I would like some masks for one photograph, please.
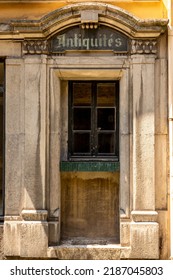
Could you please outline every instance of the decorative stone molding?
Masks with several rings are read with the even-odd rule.
[[[157,41],[155,40],[132,40],[131,43],[131,54],[156,54],[157,52]]]
[[[62,31],[71,27],[80,26],[84,29],[95,29],[104,25],[110,28],[115,29],[131,39],[130,47],[128,52],[131,54],[157,54],[157,39],[167,28],[168,21],[164,19],[158,20],[142,20],[122,9],[112,5],[100,3],[99,6],[97,3],[87,2],[89,3],[84,3],[69,5],[54,11],[40,19],[31,21],[29,20],[12,20],[9,24],[9,26],[2,26],[2,34],[10,32],[9,36],[11,36],[11,32],[13,32],[13,39],[23,39],[23,54],[49,54],[49,48],[48,43],[50,38]],[[57,53],[55,55],[64,55],[65,53]],[[119,53],[114,55],[120,55]],[[0,30],[1,32],[1,25]]]
[[[47,54],[48,50],[48,44],[46,40],[27,40],[23,42],[23,54]]]
[[[5,216],[4,219],[5,222],[14,222],[21,221],[22,220],[21,216]]]
[[[90,22],[92,23],[84,23],[81,25],[82,29],[97,29],[98,28],[98,24],[96,23]]]
[[[133,221],[136,222],[157,222],[158,218],[158,212],[154,211],[132,211],[131,213]]]
[[[88,10],[83,10],[85,11],[81,11],[81,20],[82,26],[81,24],[82,29],[97,29],[99,25],[98,24],[98,11]]]
[[[118,30],[123,33],[132,38],[156,38],[167,29],[168,19],[150,20],[142,20],[136,17],[125,10],[115,6],[108,4],[102,3],[84,2],[82,3],[72,4],[56,10],[50,13],[38,20],[12,20],[8,23],[1,23],[0,28],[1,37],[7,39],[12,37],[13,39],[36,38],[45,39],[51,37],[59,31],[61,31],[66,28],[81,24],[82,24],[83,19],[86,24],[85,16],[81,16],[82,12],[86,10],[86,13],[92,10],[94,15],[98,15],[98,24],[110,26],[110,27]],[[91,21],[97,22],[96,16],[92,18],[91,17]]]
[[[21,215],[23,219],[23,220],[28,221],[47,221],[47,218],[48,214],[46,210],[22,210]]]
[[[129,54],[156,54],[157,52],[157,40],[131,40],[130,48],[129,50]],[[47,40],[24,40],[23,43],[23,54],[47,54],[52,52],[49,49],[49,45]],[[56,53],[56,55],[65,55],[65,53],[59,52],[61,53]],[[120,55],[118,54],[114,53],[116,54],[114,55]]]

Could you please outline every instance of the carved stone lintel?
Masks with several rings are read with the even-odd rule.
[[[157,41],[155,40],[132,40],[131,43],[131,54],[156,54],[157,52]]]
[[[48,44],[46,40],[27,40],[23,42],[23,53],[26,54],[47,54],[48,52]]]

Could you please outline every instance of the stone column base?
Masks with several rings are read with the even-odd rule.
[[[130,242],[131,248],[130,259],[159,259],[159,224],[156,222],[133,222],[131,223],[130,232]]]
[[[13,217],[8,216],[5,217],[4,226],[4,255],[8,257],[15,257],[20,255],[20,226],[21,224],[20,217],[16,216],[11,216]]]
[[[5,217],[4,230],[4,252],[7,257],[35,258],[47,258],[48,238],[48,230],[47,215],[47,211],[43,210],[23,210],[20,217]]]

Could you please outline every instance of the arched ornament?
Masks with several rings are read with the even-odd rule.
[[[54,53],[62,53],[77,45],[80,50],[91,50],[96,49],[96,45],[98,45],[98,50],[113,50],[115,53],[120,52],[133,54],[138,53],[156,53],[157,49],[157,39],[167,28],[168,20],[164,19],[152,20],[142,20],[122,9],[112,5],[100,3],[81,3],[69,5],[50,13],[39,20],[19,20],[11,21],[9,28],[11,35],[11,30],[13,33],[13,39],[23,39],[23,54],[37,54],[41,53],[45,54]],[[59,47],[55,46],[60,40],[61,35],[66,34],[66,44],[62,40],[61,48]],[[76,37],[67,39],[70,32],[76,33]],[[106,39],[103,32],[106,29],[109,35]],[[97,28],[94,32],[91,27],[97,25]],[[119,43],[122,46],[118,48],[118,38],[120,38]],[[88,30],[86,33],[87,25],[89,26]],[[6,33],[8,33],[8,29],[6,26]],[[112,36],[115,44],[112,43]],[[95,42],[94,38],[98,38]],[[91,35],[95,33],[97,35]],[[82,31],[83,26],[84,30]]]

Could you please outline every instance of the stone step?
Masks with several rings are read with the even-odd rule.
[[[129,259],[130,255],[130,247],[122,247],[121,245],[117,244],[100,245],[94,244],[88,245],[90,244],[84,245],[72,245],[68,243],[67,244],[63,244],[58,246],[54,246],[48,247],[48,252],[47,250],[48,258],[54,259],[67,260],[114,260],[125,259]]]

